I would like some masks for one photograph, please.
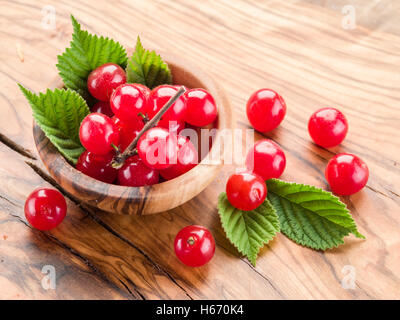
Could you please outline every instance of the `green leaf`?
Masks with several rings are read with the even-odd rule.
[[[219,195],[218,204],[218,210],[222,224],[222,226],[230,242],[237,248],[239,252],[246,256],[253,265],[255,266],[257,256],[261,248],[267,243],[275,237],[276,233],[280,231],[280,227],[278,217],[273,207],[267,199],[256,209],[252,211],[242,211],[232,206],[228,201],[225,191]]]
[[[268,194],[268,198],[276,210],[278,214],[282,232],[289,238],[297,243],[310,248],[318,250],[324,250],[335,247],[344,243],[343,238],[352,232],[356,237],[365,239],[365,237],[358,232],[357,227],[345,204],[338,198],[331,193],[316,187],[307,185],[286,182],[275,179],[267,180]]]
[[[172,83],[172,77],[171,72],[168,66],[162,59],[155,51],[151,51],[144,49],[140,41],[140,39],[138,36],[135,51],[132,56],[128,61],[126,70],[127,78],[127,82],[132,83],[139,83],[145,85],[150,88],[153,88],[159,85],[164,84],[168,84]]]
[[[31,105],[36,122],[41,128],[45,134],[53,144],[67,159],[75,164],[81,153],[85,150],[80,142],[79,135],[79,130],[80,124],[84,117],[90,112],[86,102],[77,92],[70,90],[56,89],[52,92],[49,88],[45,93],[41,93],[37,95],[33,93],[19,84],[21,90]]]
[[[72,40],[69,48],[67,48],[63,54],[58,56],[58,62],[57,67],[60,75],[66,87],[76,91],[86,99],[90,97],[87,87],[87,78],[91,71],[106,63],[114,63],[119,65],[123,68],[126,68],[127,56],[125,49],[117,42],[111,39],[90,34],[86,31],[82,30],[80,25],[75,18],[71,15],[72,22],[74,31]]]

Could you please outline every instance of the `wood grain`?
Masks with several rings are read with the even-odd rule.
[[[360,23],[354,31],[341,28],[342,13],[299,1],[182,1],[31,1],[1,1],[3,9],[0,15],[0,34],[3,45],[0,62],[0,105],[3,116],[0,120],[0,217],[0,231],[8,236],[7,240],[0,240],[1,273],[0,298],[65,298],[72,297],[152,299],[199,298],[290,299],[365,299],[400,298],[400,236],[399,232],[400,218],[400,125],[399,111],[400,89],[400,35],[379,31],[379,23],[365,27]],[[280,235],[261,251],[256,268],[240,257],[226,239],[216,212],[216,200],[233,168],[227,165],[214,182],[194,199],[175,209],[153,216],[134,217],[112,215],[83,206],[72,197],[68,199],[69,210],[65,222],[52,232],[42,234],[28,228],[23,217],[23,202],[34,187],[55,184],[37,157],[32,136],[32,120],[30,108],[17,88],[16,81],[33,90],[42,92],[56,74],[56,56],[62,52],[71,39],[70,12],[90,31],[113,37],[123,43],[133,43],[139,33],[144,45],[180,55],[209,71],[228,94],[239,128],[247,129],[248,124],[244,111],[245,102],[252,92],[262,87],[269,87],[281,93],[288,105],[288,113],[281,126],[268,135],[283,147],[287,157],[287,167],[282,179],[327,187],[323,174],[327,161],[338,152],[352,152],[363,158],[369,166],[371,176],[366,188],[354,196],[342,198],[347,204],[367,241],[348,237],[344,246],[323,253],[301,247]],[[174,257],[172,245],[174,236],[180,228],[190,224],[200,224],[210,228],[217,241],[216,255],[208,266],[195,269],[184,268]],[[349,134],[343,144],[327,151],[311,143],[306,128],[309,115],[321,106],[338,106],[346,115],[350,124]],[[61,281],[55,292],[43,291],[40,285],[40,269],[48,260],[68,279],[80,279],[81,285]],[[56,30],[46,30],[41,27],[41,8],[50,4],[56,8]],[[344,266],[353,266],[356,273],[356,289],[346,290],[341,285]],[[385,25],[397,23],[395,11],[385,18]],[[368,19],[368,9],[362,6],[364,21]],[[90,282],[96,287],[96,296],[91,291]],[[25,234],[16,242],[15,238],[21,231]],[[370,9],[369,19],[374,19],[375,12]]]

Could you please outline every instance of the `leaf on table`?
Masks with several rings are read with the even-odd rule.
[[[127,58],[126,50],[118,42],[106,37],[90,34],[86,31],[82,30],[80,25],[76,19],[71,15],[72,22],[74,31],[70,45],[63,54],[58,56],[58,62],[57,67],[60,75],[66,87],[76,91],[86,99],[91,98],[87,88],[87,79],[91,71],[106,63],[114,63],[119,65],[123,68],[126,68]]]
[[[331,193],[313,186],[287,182],[276,179],[271,179],[267,181],[268,194],[267,197],[277,212],[279,217],[282,232],[289,238],[297,243],[310,248],[318,250],[324,250],[335,247],[344,243],[343,237],[353,233],[356,237],[366,239],[363,235],[358,232],[356,224],[349,212],[345,204],[338,198]]]
[[[49,89],[44,93],[35,94],[19,84],[21,90],[31,105],[36,123],[38,124],[45,134],[53,144],[67,159],[75,164],[81,153],[85,150],[80,142],[79,135],[79,128],[81,123],[85,116],[89,114],[89,109],[86,102],[77,92],[70,90],[56,89],[52,91]]]
[[[280,231],[280,227],[278,217],[273,207],[267,199],[257,209],[250,211],[244,211],[237,209],[230,204],[228,200],[225,191],[219,195],[218,204],[218,210],[222,224],[222,226],[230,242],[237,248],[239,252],[246,256],[253,265],[255,266],[257,256],[261,248],[267,243],[274,238],[276,234]]]
[[[126,71],[128,83],[139,83],[145,85],[151,89],[159,85],[164,84],[168,84],[172,83],[172,77],[171,72],[168,66],[162,59],[155,51],[151,51],[144,49],[142,45],[139,37],[138,36],[134,54],[128,59]]]

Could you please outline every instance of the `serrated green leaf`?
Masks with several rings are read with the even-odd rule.
[[[318,250],[324,250],[335,247],[344,243],[343,237],[352,233],[359,238],[366,238],[358,232],[357,227],[345,204],[338,198],[331,193],[316,187],[302,184],[291,183],[276,179],[267,180],[268,194],[268,198],[276,210],[278,214],[282,232],[289,238],[297,243],[310,248]]]
[[[32,108],[34,118],[45,134],[53,144],[67,159],[75,164],[82,153],[85,150],[80,142],[79,135],[79,130],[80,124],[84,117],[89,114],[89,109],[86,102],[77,92],[70,90],[56,89],[52,92],[49,88],[45,93],[35,94],[30,91],[19,84],[21,90],[29,102]]]
[[[253,265],[255,266],[257,256],[261,248],[267,243],[275,237],[276,233],[280,231],[280,227],[278,217],[273,207],[267,199],[256,209],[252,211],[242,211],[232,206],[228,201],[225,191],[219,195],[218,204],[218,213],[219,213],[223,228],[230,242],[237,248],[239,252],[246,256]]]
[[[71,15],[72,22],[74,31],[72,40],[69,48],[67,48],[63,54],[58,56],[58,62],[57,67],[60,75],[66,87],[76,91],[86,99],[90,97],[87,87],[87,78],[91,71],[106,63],[114,63],[119,65],[123,68],[126,68],[127,59],[127,55],[125,50],[118,42],[106,37],[90,34],[86,31],[82,30],[80,25],[76,19]]]
[[[139,83],[145,85],[150,88],[153,88],[159,85],[164,84],[168,84],[172,83],[172,76],[169,67],[155,51],[151,51],[144,49],[140,41],[140,39],[138,36],[135,51],[132,56],[128,61],[126,70],[127,78],[127,82],[132,83]]]

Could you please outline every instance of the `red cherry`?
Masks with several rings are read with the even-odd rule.
[[[101,113],[108,116],[109,117],[113,117],[114,115],[111,109],[110,105],[108,101],[99,101],[93,105],[90,110],[91,110],[92,113]]]
[[[114,116],[111,120],[115,123],[119,130],[120,134],[120,144],[119,146],[122,152],[126,149],[135,138],[142,129],[144,127],[144,123],[142,119],[141,118],[136,120],[126,122],[121,120]]]
[[[178,90],[176,87],[169,85],[160,85],[152,90],[148,102],[148,115],[150,119],[154,117],[163,106],[175,95]],[[168,127],[168,121],[172,120],[179,121],[184,121],[185,116],[186,112],[186,104],[184,98],[181,96],[169,109],[163,116],[158,124],[164,127]]]
[[[117,175],[117,170],[112,167],[111,163],[115,154],[113,151],[105,155],[96,155],[88,151],[84,151],[79,158],[76,165],[76,169],[89,176],[97,180],[107,183],[112,183],[116,179]]]
[[[369,169],[365,162],[355,155],[347,153],[341,153],[333,157],[328,163],[325,172],[325,176],[333,193],[340,195],[351,195],[361,190],[367,183],[369,176]]]
[[[89,151],[97,155],[104,155],[108,153],[113,150],[112,145],[118,146],[119,142],[119,133],[118,129],[111,119],[103,114],[97,113],[91,113],[84,118],[80,126],[79,134],[82,145]]]
[[[160,171],[161,176],[166,180],[170,180],[175,178],[187,172],[197,165],[198,161],[198,154],[196,148],[190,140],[183,136],[178,136],[177,140],[178,146],[178,154],[177,163],[173,165],[166,169]]]
[[[177,136],[174,134],[163,128],[155,127],[145,132],[140,138],[138,142],[137,148],[139,156],[143,160],[144,164],[151,168],[159,170],[169,168],[172,164],[176,164],[178,147],[177,142]]]
[[[146,96],[144,97],[148,98],[151,92],[151,90],[146,86],[142,84],[138,83],[134,83],[134,84],[138,89],[142,91],[142,93]]]
[[[285,168],[286,164],[286,158],[284,153],[280,146],[271,140],[267,139],[258,140],[254,145],[249,151],[246,158],[246,166],[249,171],[254,172],[260,176],[265,180],[273,178],[279,178],[282,174]]]
[[[348,124],[346,119],[344,115],[338,110],[334,108],[322,108],[312,114],[309,120],[308,126],[308,130],[311,137],[316,144],[322,147],[327,148],[333,147],[339,145],[344,139],[347,133],[348,129]]]
[[[246,110],[248,119],[252,126],[258,131],[263,132],[267,132],[272,130],[276,128],[282,121],[286,113],[286,106],[285,102],[281,96],[273,90],[267,89],[260,89],[251,95],[248,101]]]
[[[185,122],[183,121],[178,121],[180,122],[174,121],[163,121],[165,122],[160,122],[157,127],[161,127],[167,129],[168,131],[177,135],[184,129],[185,129]]]
[[[186,91],[184,95],[186,102],[187,107],[185,120],[190,124],[196,126],[204,126],[214,122],[217,116],[217,108],[214,99],[210,93],[203,89],[191,89]]]
[[[140,157],[136,155],[131,157],[126,160],[122,168],[118,172],[118,181],[120,185],[125,186],[137,187],[155,184],[159,182],[159,174],[157,170],[147,167],[140,158]]]
[[[108,101],[114,89],[115,89],[120,85],[126,83],[126,75],[123,69],[119,66],[113,63],[107,63],[101,66],[100,66],[91,72],[88,77],[87,83],[88,89],[92,96],[99,100],[104,101]]]
[[[259,176],[253,173],[247,172],[242,172],[233,174],[228,179],[226,187],[226,192],[228,200],[231,204],[231,205],[240,210],[246,211],[250,211],[255,209],[262,204],[266,197],[267,193],[267,188],[264,180]]]
[[[24,209],[26,218],[31,225],[35,228],[43,231],[52,229],[58,226],[66,216],[67,206],[64,196],[57,190],[48,188],[40,188],[33,191],[27,198]]]
[[[124,121],[136,121],[139,117],[139,113],[146,114],[147,110],[147,98],[144,93],[142,87],[140,87],[135,84],[127,84],[122,85],[115,89],[113,93],[110,98],[110,104],[111,108],[115,115],[120,119]]]
[[[174,247],[176,255],[181,262],[188,266],[193,267],[199,267],[207,263],[211,260],[214,255],[215,251],[215,241],[210,231],[204,227],[198,226],[192,225],[194,226],[188,226],[180,230],[178,234],[176,235],[174,243]]]

